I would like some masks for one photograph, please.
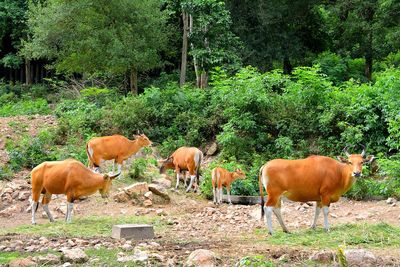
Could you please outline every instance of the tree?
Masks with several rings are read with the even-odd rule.
[[[245,44],[244,54],[242,56],[245,63],[258,67],[263,70],[272,69],[277,61],[280,62],[285,73],[291,73],[293,66],[293,62],[298,62],[298,64],[304,64],[304,59],[308,54],[322,52],[325,47],[325,36],[322,25],[323,21],[320,13],[319,6],[322,1],[318,0],[297,0],[293,1],[285,0],[228,0],[227,5],[232,14],[234,25],[233,30]]]
[[[139,1],[123,0],[49,0],[44,4],[31,4],[29,8],[28,22],[30,37],[24,42],[21,54],[29,58],[45,58],[54,60],[57,71],[68,73],[97,74],[107,73],[122,75],[129,73],[130,81],[130,88],[133,94],[137,94],[137,80],[138,72],[145,71],[161,65],[159,53],[165,48],[167,40],[166,12],[160,10],[160,1],[156,0]]]
[[[338,0],[327,6],[329,14],[329,19],[327,22],[330,26],[329,32],[332,32],[332,50],[338,51],[343,55],[349,55],[353,57],[364,57],[365,61],[365,75],[369,81],[371,80],[373,69],[373,63],[374,59],[379,59],[387,55],[392,51],[399,49],[400,45],[397,37],[400,32],[400,3],[396,1],[360,0]]]

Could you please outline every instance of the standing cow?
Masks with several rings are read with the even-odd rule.
[[[275,214],[284,232],[289,232],[283,222],[280,209],[282,196],[286,197],[290,200],[300,202],[316,201],[316,207],[314,219],[311,228],[315,229],[318,216],[322,208],[324,216],[324,227],[327,232],[329,230],[328,215],[330,203],[337,202],[341,196],[349,190],[355,181],[356,178],[362,176],[362,167],[364,163],[370,163],[375,159],[372,154],[365,159],[365,150],[360,154],[349,154],[345,147],[346,158],[339,156],[339,161],[323,156],[311,156],[305,159],[293,160],[278,159],[272,160],[261,167],[259,177],[259,185],[261,200],[261,211],[262,219],[266,213],[266,223],[270,234],[272,234],[272,211]],[[264,208],[263,187],[265,188],[268,194],[268,199]]]
[[[199,173],[200,167],[203,157],[203,153],[198,148],[194,147],[180,147],[165,160],[161,161],[160,173],[164,173],[166,169],[174,169],[176,173],[177,180],[176,181],[176,189],[178,189],[179,183],[179,179],[181,171],[188,170],[190,177],[190,183],[186,190],[187,193],[192,187],[194,183],[196,177],[196,185],[199,186]],[[185,187],[186,185],[186,174],[185,176]]]
[[[121,172],[123,162],[131,156],[135,154],[142,148],[151,145],[152,143],[145,134],[135,135],[135,140],[130,140],[125,137],[121,135],[116,135],[92,138],[86,145],[86,150],[89,162],[89,167],[97,171],[99,170],[101,162],[104,160],[114,160],[113,171],[116,163],[118,166],[118,172]]]

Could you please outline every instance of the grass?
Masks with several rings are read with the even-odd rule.
[[[6,265],[13,260],[21,258],[21,259],[26,258],[30,256],[40,256],[40,255],[44,256],[49,254],[60,255],[60,252],[50,250],[46,252],[1,252],[0,255],[0,266]],[[40,265],[43,266],[48,266],[46,265]]]
[[[97,236],[106,237],[110,237],[113,224],[124,224],[128,223],[135,224],[139,223],[142,224],[153,224],[156,230],[161,230],[165,226],[159,217],[141,216],[131,216],[120,216],[116,217],[108,216],[91,216],[83,218],[74,218],[72,223],[67,223],[61,219],[54,223],[50,223],[35,225],[24,225],[11,229],[7,229],[7,232],[12,233],[27,234],[31,234],[50,237],[93,237]]]
[[[0,105],[0,117],[12,116],[21,115],[28,115],[37,114],[46,115],[51,113],[51,109],[49,108],[46,100],[44,99],[37,99],[33,100],[29,99],[25,99],[23,100],[18,101],[20,102],[13,103],[9,103],[2,105]]]
[[[142,265],[138,265],[138,263],[130,262],[118,262],[117,259],[117,254],[122,250],[116,249],[110,249],[102,248],[98,249],[89,249],[85,250],[85,252],[91,259],[96,258],[99,260],[91,263],[90,266],[105,266],[104,263],[107,263],[107,266],[144,266]],[[130,255],[133,253],[128,253],[124,252],[125,255]]]
[[[332,227],[330,232],[326,232],[321,228],[316,230],[304,229],[287,234],[280,230],[276,231],[272,237],[269,237],[267,229],[258,229],[255,231],[256,235],[267,237],[258,242],[261,242],[276,245],[282,245],[296,247],[301,246],[316,249],[323,249],[330,248],[335,249],[340,245],[344,245],[352,247],[375,248],[384,248],[393,247],[400,248],[400,227],[393,226],[386,223],[372,224],[365,223],[361,224],[345,224],[333,227]]]

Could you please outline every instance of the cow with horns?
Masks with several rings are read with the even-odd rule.
[[[95,173],[80,162],[73,159],[69,159],[61,161],[52,161],[44,162],[34,168],[31,173],[32,197],[32,224],[36,224],[35,216],[39,203],[40,194],[43,194],[42,203],[44,209],[50,221],[53,222],[54,220],[49,210],[48,205],[51,200],[52,194],[66,194],[68,203],[67,208],[66,221],[70,223],[72,219],[71,215],[74,200],[81,198],[79,197],[87,196],[99,191],[103,198],[108,197],[109,192],[113,179],[117,177],[120,173],[114,174],[103,174]]]
[[[86,145],[86,150],[89,162],[89,167],[99,172],[100,164],[103,160],[114,160],[113,171],[116,163],[118,166],[118,172],[121,172],[123,162],[130,157],[138,152],[141,148],[152,145],[152,143],[149,139],[144,133],[139,135],[134,135],[135,140],[131,140],[121,135],[116,135],[92,138]]]
[[[311,228],[315,229],[317,220],[321,209],[324,215],[324,227],[327,232],[329,230],[328,215],[330,203],[337,202],[341,196],[349,190],[355,181],[356,178],[362,176],[362,168],[363,164],[372,162],[375,158],[372,154],[365,158],[365,147],[360,154],[349,154],[345,146],[344,151],[347,157],[338,156],[338,161],[329,157],[314,155],[304,159],[294,160],[276,159],[268,162],[260,168],[259,175],[259,187],[261,199],[261,219],[266,215],[266,223],[270,234],[272,234],[272,213],[275,214],[284,232],[289,232],[283,222],[280,209],[281,205],[281,198],[285,197],[292,201],[301,202],[316,201],[316,206],[314,219]],[[267,201],[264,207],[263,188],[267,191],[268,195]]]
[[[161,162],[160,173],[164,173],[166,169],[174,169],[177,177],[175,190],[177,190],[179,186],[180,175],[182,171],[188,171],[190,175],[190,183],[186,190],[187,193],[191,189],[194,184],[196,192],[199,182],[199,173],[200,167],[203,157],[202,151],[195,147],[180,147],[166,159]],[[185,187],[186,185],[186,173],[184,177],[185,179]]]

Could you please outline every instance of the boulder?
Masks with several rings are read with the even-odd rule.
[[[199,249],[194,251],[189,255],[189,256],[184,266],[191,267],[191,266],[198,267],[212,267],[216,266],[216,259],[215,255],[212,251],[203,249]]]
[[[170,180],[163,178],[158,178],[160,179],[156,179],[151,182],[158,185],[163,189],[167,189],[171,187],[172,183]]]
[[[65,249],[62,251],[62,255],[61,258],[63,262],[78,263],[83,263],[87,261],[88,259],[88,257],[84,251],[78,248],[74,248],[72,249]]]
[[[27,200],[31,194],[31,192],[29,191],[23,191],[19,193],[18,196],[18,200],[23,201]]]
[[[143,194],[149,191],[149,188],[147,183],[145,182],[141,182],[143,183],[136,183],[127,187],[126,186],[123,190],[130,196],[139,194]]]
[[[0,212],[0,217],[10,217],[16,213],[21,211],[20,207],[16,206],[18,205],[14,205],[12,206],[11,206],[1,211]]]
[[[215,154],[217,152],[218,148],[218,144],[215,142],[213,142],[209,147],[206,152],[206,155],[211,156]]]
[[[117,202],[121,203],[128,202],[130,200],[129,195],[124,191],[120,191],[122,192],[117,192],[119,193],[114,194],[113,199]]]
[[[33,258],[26,258],[24,259],[15,259],[9,262],[8,266],[11,267],[23,267],[27,266],[31,267],[33,266],[37,266],[37,264],[31,259]]]
[[[44,265],[46,266],[51,265],[55,265],[60,263],[60,257],[56,255],[52,254],[49,254],[45,256],[39,256],[36,258],[36,262],[41,266]]]
[[[146,199],[153,200],[153,193],[150,191],[149,191],[145,193],[144,196]]]
[[[168,202],[170,202],[171,199],[170,198],[166,191],[160,186],[156,184],[150,184],[149,183],[148,188],[152,193],[161,197]]]
[[[371,252],[363,249],[346,249],[344,252],[349,267],[350,266],[357,266],[361,267],[370,266],[378,266],[378,260],[376,256]]]
[[[334,254],[330,251],[318,251],[310,257],[310,260],[317,261],[325,263],[332,261],[334,258]]]

